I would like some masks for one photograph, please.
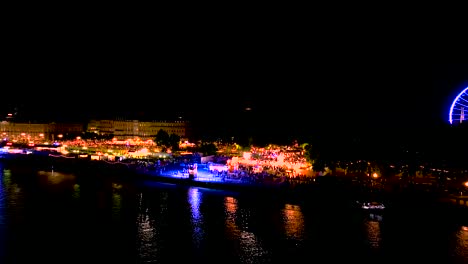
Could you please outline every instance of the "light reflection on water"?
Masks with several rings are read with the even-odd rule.
[[[461,226],[459,230],[456,234],[456,241],[453,254],[462,260],[468,260],[468,226]]]
[[[0,168],[0,212],[0,227],[5,227],[6,222],[5,224],[6,215],[5,217],[6,203],[7,203],[6,199],[6,191],[4,186],[4,182],[8,176],[5,176],[5,174],[1,166]]]
[[[286,236],[290,239],[294,239],[300,241],[304,240],[304,220],[300,205],[286,204],[283,210],[285,230]]]
[[[137,235],[138,241],[137,245],[138,247],[137,251],[141,260],[145,263],[146,261],[150,262],[152,258],[157,261],[158,253],[158,247],[159,247],[157,239],[158,232],[158,228],[157,223],[153,222],[149,213],[149,209],[143,205],[143,195],[139,193],[138,197],[139,207],[140,211],[137,220]]]
[[[11,216],[16,219],[12,221],[21,221],[23,219],[21,213],[24,207],[24,196],[21,186],[12,180],[12,171],[8,169],[3,169],[1,175],[1,183],[0,187],[3,187],[0,191],[2,195],[4,203],[2,216],[0,218],[4,218],[3,219],[4,224],[7,220],[7,217],[11,215]]]
[[[367,236],[367,241],[369,245],[370,248],[374,249],[378,249],[381,247],[381,243],[382,237],[380,225],[383,220],[383,216],[379,214],[370,213],[368,218],[364,221],[364,224]]]
[[[40,179],[44,179],[47,181],[46,185],[50,186],[59,184],[63,184],[66,181],[73,181],[75,180],[75,176],[73,174],[63,173],[56,171],[53,170],[49,171],[38,171],[37,174],[39,175]]]
[[[72,196],[74,200],[79,201],[81,197],[81,194],[80,185],[75,183],[73,186],[73,191]]]
[[[200,211],[200,205],[202,202],[202,198],[203,194],[199,190],[198,188],[189,188],[188,193],[188,200],[190,205],[191,213],[191,220],[193,231],[192,237],[193,239],[193,243],[196,248],[200,248],[202,241],[204,237],[203,222],[203,217]]]
[[[236,198],[229,196],[224,197],[225,213],[225,222],[226,232],[229,238],[236,241],[238,245],[236,253],[241,263],[259,263],[268,259],[268,252],[264,249],[259,240],[255,234],[244,229],[236,224],[236,220],[241,217],[240,221],[246,229],[249,225],[249,219],[244,217],[249,214],[238,215],[238,202]]]
[[[120,192],[122,187],[122,185],[121,184],[113,183],[112,186],[112,213],[113,219],[118,220],[121,218],[122,206],[122,197]]]
[[[37,261],[47,263],[59,259],[58,254],[62,251],[80,260],[96,258],[104,262],[113,260],[122,263],[177,263],[188,258],[193,263],[213,262],[234,263],[271,263],[281,259],[285,262],[298,263],[303,259],[308,263],[323,263],[322,258],[354,260],[367,258],[376,262],[400,259],[404,261],[411,245],[437,245],[430,249],[438,252],[413,251],[413,257],[424,253],[429,259],[432,254],[444,256],[448,263],[468,263],[468,227],[448,220],[428,228],[420,223],[431,220],[430,215],[416,219],[417,213],[407,218],[404,213],[389,217],[385,214],[372,214],[364,215],[359,211],[341,211],[282,200],[202,188],[153,183],[149,184],[124,183],[108,180],[79,179],[76,175],[56,172],[42,172],[31,175],[17,175],[12,171],[2,168],[0,174],[0,257],[18,260],[4,263],[26,263],[24,252],[38,252]],[[49,243],[41,243],[46,236]]]
[[[6,212],[7,208],[7,192],[5,186],[5,181],[9,181],[7,180],[7,176],[0,163],[0,262],[2,262],[5,257],[5,252],[1,249],[7,247],[7,241],[6,236],[7,238],[7,226],[8,228],[6,221],[7,217]]]

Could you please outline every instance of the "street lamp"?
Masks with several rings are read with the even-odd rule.
[[[463,183],[463,186],[466,188],[468,188],[468,181],[467,181]],[[463,196],[463,189],[461,189],[460,194],[460,196]]]
[[[371,181],[371,185],[372,187],[377,186],[377,184],[376,180],[377,180],[379,176],[378,173],[374,172],[371,176],[372,176],[370,180]]]

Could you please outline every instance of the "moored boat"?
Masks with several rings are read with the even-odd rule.
[[[373,201],[375,202],[366,202],[361,204],[361,208],[367,210],[381,210],[385,209],[385,205],[383,203],[377,202]]]

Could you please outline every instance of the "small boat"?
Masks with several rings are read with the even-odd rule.
[[[361,203],[361,208],[367,210],[381,210],[385,209],[385,205],[383,203],[377,202],[373,201],[375,202],[367,202]]]

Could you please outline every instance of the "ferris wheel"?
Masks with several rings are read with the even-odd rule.
[[[468,113],[468,87],[467,87],[460,93],[457,96],[454,100],[450,108],[449,116],[449,120],[450,124],[459,124],[465,121],[468,121],[467,117]]]

